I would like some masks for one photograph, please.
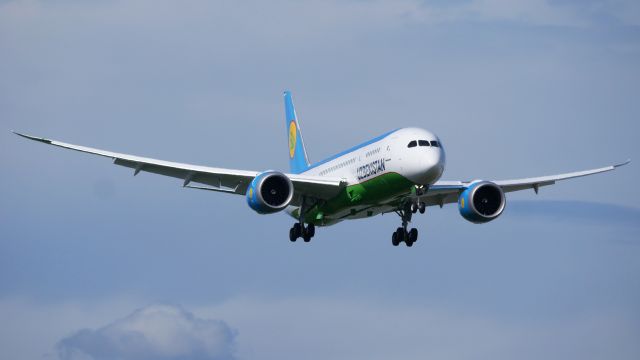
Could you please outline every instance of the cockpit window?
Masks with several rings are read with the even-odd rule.
[[[415,147],[417,146],[417,142],[415,140],[410,142],[409,142],[407,147],[410,148]]]
[[[439,147],[439,145],[438,141],[433,140],[429,143],[431,143],[431,146],[435,147]]]
[[[419,147],[420,146],[430,146],[429,141],[425,140],[418,140]]]

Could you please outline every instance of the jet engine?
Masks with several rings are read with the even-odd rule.
[[[506,200],[503,190],[494,183],[486,181],[478,181],[473,183],[468,187],[459,195],[458,204],[460,214],[467,220],[473,223],[486,223],[500,216],[504,209],[506,204]]]
[[[278,212],[286,208],[292,200],[294,192],[293,182],[284,174],[276,171],[266,171],[256,176],[251,183],[246,192],[246,198],[249,206],[255,211],[260,214],[268,214]]]

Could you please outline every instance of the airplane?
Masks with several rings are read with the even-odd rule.
[[[345,220],[366,218],[385,213],[397,213],[402,223],[392,234],[392,246],[403,243],[409,248],[418,240],[418,229],[407,229],[414,213],[424,214],[426,207],[457,203],[460,215],[465,219],[475,224],[491,222],[503,213],[506,203],[505,193],[531,189],[537,194],[540,187],[551,185],[558,181],[607,172],[627,164],[631,161],[589,170],[547,176],[510,180],[440,181],[445,168],[445,152],[442,141],[433,133],[423,129],[410,127],[396,129],[313,164],[309,160],[290,91],[284,91],[286,129],[288,138],[289,173],[269,169],[263,172],[220,168],[172,162],[91,148],[14,132],[22,137],[55,146],[110,158],[115,164],[133,169],[134,176],[142,171],[182,179],[183,187],[245,196],[248,206],[259,214],[270,214],[284,211],[296,220],[289,232],[289,241],[294,242],[301,237],[307,243],[314,237],[316,226],[330,226]]]

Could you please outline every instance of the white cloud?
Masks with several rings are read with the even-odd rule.
[[[0,330],[0,359],[25,359],[56,358],[51,353],[54,349],[54,345],[63,337],[72,333],[78,329],[90,326],[97,327],[129,312],[144,301],[127,297],[110,297],[107,301],[95,302],[78,302],[78,301],[50,304],[39,303],[28,298],[18,297],[0,298]]]
[[[0,358],[18,359],[59,358],[51,353],[57,340],[60,359],[229,359],[234,357],[244,359],[347,359],[351,360],[444,358],[449,359],[555,359],[578,358],[587,360],[604,358],[637,359],[640,354],[640,344],[636,341],[639,331],[633,310],[613,308],[553,316],[544,313],[549,310],[543,306],[534,318],[523,315],[511,318],[501,310],[478,311],[464,301],[440,305],[402,296],[381,301],[363,297],[317,297],[308,296],[273,299],[255,298],[236,298],[215,305],[189,306],[194,315],[174,306],[152,306],[141,309],[120,320],[112,320],[142,301],[117,299],[99,303],[51,304],[38,304],[24,299],[0,300],[0,320],[6,326],[0,327]],[[221,318],[230,323],[242,334],[236,343],[234,334],[224,322],[207,318]],[[110,323],[95,330],[83,330],[70,336],[71,330]],[[428,286],[417,281],[415,286]]]
[[[177,359],[214,360],[233,359],[235,333],[224,321],[197,318],[180,307],[164,305],[153,305],[138,310],[126,317],[96,330],[84,329],[58,342],[59,357],[68,360],[85,359]]]

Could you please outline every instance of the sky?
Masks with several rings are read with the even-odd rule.
[[[640,2],[623,0],[553,1],[458,0],[200,1],[74,1],[0,0],[0,250],[0,359],[413,359],[436,358],[461,359],[636,359],[640,357],[640,201],[637,135],[640,131]],[[287,142],[281,91],[292,90],[309,156],[314,162],[395,128],[414,125],[438,133],[448,156],[443,180],[500,179],[537,176],[599,167],[632,159],[632,163],[615,171],[531,191],[508,194],[506,210],[498,220],[478,226],[464,221],[455,206],[432,208],[412,221],[421,237],[412,248],[391,246],[391,234],[401,221],[393,214],[318,229],[311,244],[288,242],[291,219],[283,214],[257,215],[241,197],[181,188],[181,181],[143,173],[133,178],[131,170],[111,165],[109,160],[29,142],[10,133],[9,129],[86,146],[180,162],[252,170],[287,170]]]

